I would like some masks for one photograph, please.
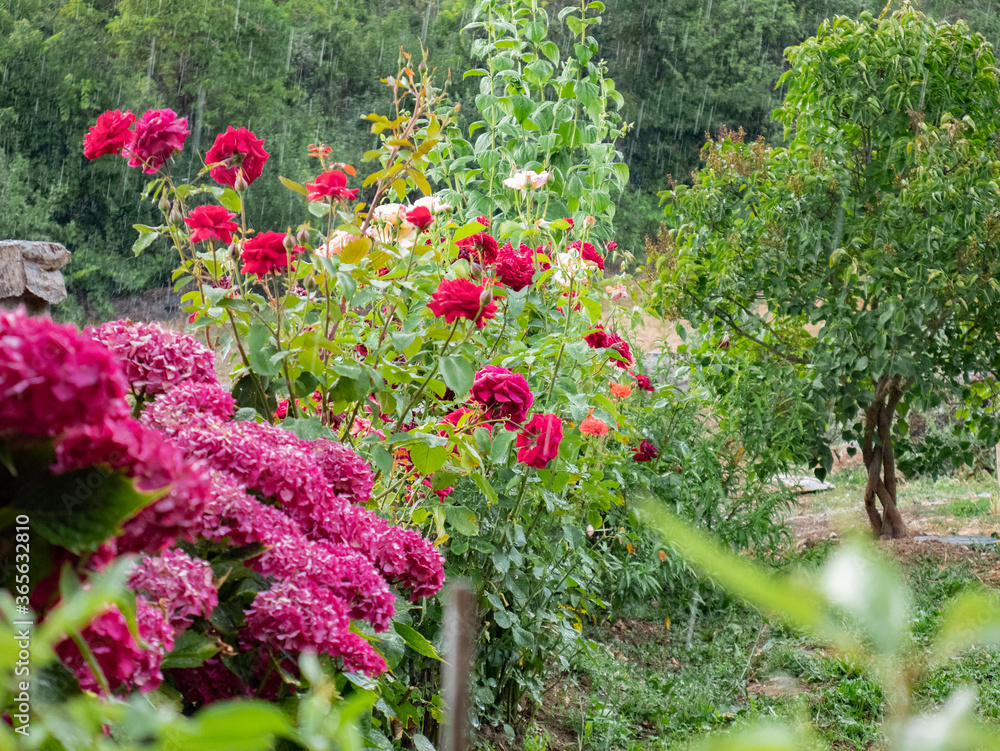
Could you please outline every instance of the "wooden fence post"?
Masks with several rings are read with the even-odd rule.
[[[447,597],[444,613],[445,632],[444,659],[442,666],[442,697],[444,701],[444,713],[439,741],[439,751],[467,751],[471,746],[469,731],[470,686],[474,651],[474,636],[477,617],[473,592],[467,583],[459,581],[451,584]]]

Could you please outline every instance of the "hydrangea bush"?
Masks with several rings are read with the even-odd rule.
[[[55,648],[83,688],[107,696],[158,688],[171,664],[179,670],[175,685],[190,705],[242,695],[280,696],[296,678],[300,653],[326,655],[345,671],[375,676],[387,669],[379,650],[351,627],[352,620],[367,622],[373,632],[385,632],[394,614],[393,584],[414,599],[434,594],[443,582],[442,558],[417,532],[394,526],[364,507],[372,488],[372,470],[352,449],[332,440],[305,441],[278,426],[233,420],[235,402],[216,380],[212,354],[192,337],[150,325],[115,322],[84,333],[18,312],[0,315],[0,378],[6,499],[13,511],[25,514],[50,546],[32,560],[37,572],[30,603],[41,618],[60,601],[59,568],[71,564],[86,586],[88,573],[102,571],[118,553],[142,554],[127,585],[136,595],[134,610],[109,609]],[[185,657],[170,661],[169,653],[182,643]],[[47,404],[67,407],[59,412],[46,411]]]

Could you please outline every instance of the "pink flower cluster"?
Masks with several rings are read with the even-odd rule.
[[[0,313],[0,437],[26,436],[53,437],[62,434],[70,427],[90,422],[96,417],[127,415],[125,399],[127,385],[118,362],[104,347],[79,335],[72,325],[58,325],[47,318],[30,318],[19,312]]]
[[[145,324],[126,321],[114,321],[86,331],[92,338],[100,342],[117,355],[123,364],[126,376],[134,393],[139,394],[154,395],[162,393],[172,386],[184,383],[217,383],[212,352],[191,336],[164,328],[158,323]]]
[[[93,340],[43,318],[27,318],[21,313],[0,315],[0,440],[11,443],[55,438],[53,472],[64,473],[98,464],[131,478],[137,490],[154,494],[153,502],[123,524],[123,532],[85,560],[58,549],[81,571],[98,569],[122,551],[147,553],[129,580],[138,597],[140,641],[132,637],[120,612],[109,608],[80,633],[97,660],[108,683],[93,674],[74,640],[65,639],[56,650],[84,688],[95,691],[152,690],[163,679],[159,667],[178,635],[218,606],[218,596],[209,564],[171,547],[180,540],[205,540],[215,546],[259,546],[260,552],[245,563],[272,583],[246,609],[246,624],[235,647],[263,670],[274,659],[293,667],[288,650],[323,652],[342,660],[344,668],[374,675],[387,669],[384,660],[367,641],[350,630],[350,619],[367,619],[378,632],[389,628],[396,600],[389,583],[397,583],[415,599],[435,594],[443,583],[443,560],[432,544],[413,531],[395,527],[363,507],[372,493],[373,479],[369,466],[349,448],[330,440],[306,441],[272,425],[232,421],[235,401],[217,383],[210,353],[189,337],[149,326],[124,323],[108,324],[92,331]],[[228,670],[217,660],[177,678],[197,696],[215,673]],[[129,380],[135,393],[159,394],[137,420],[130,416],[125,397]],[[56,593],[49,581],[38,583],[48,606]]]
[[[148,603],[143,597],[137,597],[137,631],[148,648],[140,647],[133,636],[122,613],[113,606],[99,615],[80,633],[80,637],[86,644],[96,660],[111,692],[138,690],[145,693],[157,688],[163,679],[160,668],[164,655],[173,648],[174,641],[173,632],[162,611]],[[103,695],[107,693],[74,641],[67,639],[56,645],[56,652],[64,664],[76,676],[82,689]]]
[[[129,588],[146,596],[151,602],[159,604],[164,611],[168,622],[174,630],[174,635],[179,636],[192,624],[194,616],[208,617],[218,603],[218,595],[213,583],[211,566],[205,561],[193,558],[179,549],[165,551],[160,556],[145,558],[132,574],[128,582]]]
[[[212,468],[214,498],[204,516],[200,533],[204,538],[237,546],[260,544],[264,551],[245,562],[249,567],[274,581],[270,589],[257,595],[248,613],[242,648],[262,647],[275,652],[312,650],[341,658],[346,669],[374,674],[386,670],[382,657],[364,640],[349,631],[350,618],[367,619],[378,632],[388,628],[394,611],[394,598],[388,582],[400,584],[415,599],[435,593],[443,583],[443,560],[433,545],[413,531],[395,527],[362,507],[370,497],[374,481],[369,466],[349,448],[330,440],[305,441],[274,425],[230,421],[231,404],[211,392],[220,386],[179,387],[157,398],[144,412],[143,421],[170,436],[192,462],[202,461]]]

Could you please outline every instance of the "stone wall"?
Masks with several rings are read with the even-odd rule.
[[[30,313],[40,313],[65,299],[67,294],[61,270],[70,260],[71,254],[61,244],[46,242],[8,240],[0,242],[0,309],[11,310],[23,304]]]

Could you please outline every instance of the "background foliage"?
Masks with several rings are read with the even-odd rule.
[[[321,141],[333,146],[344,161],[356,163],[374,143],[361,116],[389,104],[378,78],[391,68],[400,44],[413,54],[425,43],[433,67],[456,74],[474,66],[473,34],[460,32],[473,16],[469,0],[337,0],[333,2],[244,0],[207,3],[196,0],[124,0],[1,0],[0,11],[0,237],[63,241],[75,254],[68,276],[69,287],[101,317],[111,316],[105,300],[166,283],[171,263],[165,248],[132,259],[133,224],[150,218],[138,200],[136,176],[117,163],[86,169],[79,146],[88,125],[106,108],[171,107],[191,122],[193,155],[229,124],[245,124],[266,140],[281,174],[300,180],[307,174],[305,145]],[[745,128],[749,136],[773,136],[769,115],[783,94],[773,88],[783,68],[782,50],[816,32],[820,20],[836,12],[854,17],[862,10],[880,11],[878,0],[662,0],[656,3],[620,0],[609,3],[603,24],[590,29],[624,100],[622,118],[636,126],[620,143],[632,179],[622,195],[615,196],[618,245],[636,254],[657,230],[660,215],[656,194],[674,178],[683,182],[697,165],[704,134],[723,124]],[[922,8],[942,21],[962,17],[991,41],[1000,40],[1000,15],[989,0],[926,0]],[[292,204],[287,193],[274,183],[249,219],[260,229],[284,229],[291,220]],[[454,81],[448,90],[468,114],[480,80]],[[571,34],[564,28],[553,39],[563,45]],[[545,8],[555,18],[563,2]],[[199,167],[192,159],[187,170],[192,177]]]

